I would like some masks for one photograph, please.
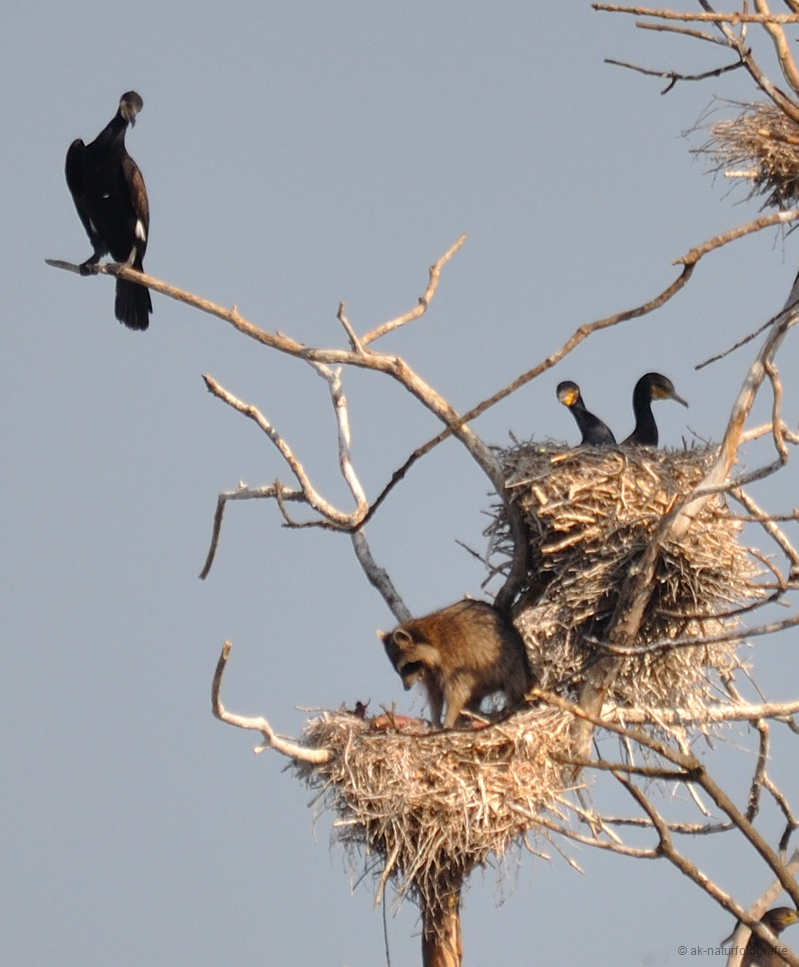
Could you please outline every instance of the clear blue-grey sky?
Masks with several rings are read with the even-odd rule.
[[[757,215],[757,206],[711,178],[689,152],[704,136],[681,137],[717,94],[746,100],[753,92],[742,74],[683,86],[661,98],[663,82],[602,64],[606,56],[692,72],[729,62],[722,48],[635,30],[632,20],[591,11],[588,3],[366,2],[91,3],[43,1],[2,6],[2,275],[0,588],[4,674],[0,886],[0,967],[372,965],[384,962],[382,922],[366,883],[354,889],[340,855],[328,853],[329,816],[312,822],[309,799],[275,754],[252,755],[253,736],[219,724],[209,713],[209,684],[222,641],[235,643],[224,698],[236,712],[267,715],[278,730],[297,735],[308,708],[365,700],[412,708],[374,635],[393,620],[356,565],[347,538],[318,531],[287,532],[266,502],[230,506],[214,571],[199,582],[218,491],[290,477],[275,451],[254,426],[205,392],[202,372],[259,407],[289,440],[321,490],[346,506],[326,386],[311,370],[251,343],[221,322],[156,295],[150,332],[130,333],[113,319],[113,282],[57,272],[43,258],[85,259],[91,252],[63,179],[64,154],[73,138],[94,139],[131,87],[145,102],[127,142],[146,179],[152,214],[147,271],[311,344],[342,346],[338,301],[361,332],[415,305],[430,265],[465,230],[468,242],[446,268],[427,316],[384,341],[460,409],[467,409],[555,350],[577,326],[652,298],[677,275],[671,261],[702,240]],[[699,373],[693,367],[779,310],[799,265],[797,243],[763,232],[705,259],[688,288],[657,314],[598,336],[475,424],[488,442],[502,444],[508,435],[577,441],[576,427],[553,393],[560,378],[579,381],[588,404],[624,437],[631,428],[630,392],[637,377],[653,368],[669,375],[692,408],[658,405],[663,443],[719,436],[750,357],[745,351]],[[669,866],[574,850],[583,876],[551,851],[552,862],[525,855],[511,884],[489,870],[472,878],[464,909],[465,964],[676,964],[678,945],[710,946],[730,932],[731,919]],[[369,529],[373,551],[417,614],[479,591],[484,573],[455,540],[483,549],[487,483],[459,445],[450,441],[412,471]],[[370,497],[437,425],[398,385],[370,374],[347,373],[354,460]],[[762,866],[730,840],[697,846],[699,860],[745,902],[769,881]],[[797,662],[788,640],[758,643],[752,660],[774,699],[797,695]],[[415,908],[387,920],[394,966],[420,962]],[[799,406],[795,355],[789,342],[782,357],[789,420]],[[796,793],[795,746],[789,743],[773,766],[778,779]],[[769,493],[783,511],[794,501],[790,469]]]

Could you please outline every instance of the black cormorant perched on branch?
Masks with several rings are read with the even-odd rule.
[[[149,205],[141,172],[125,148],[125,134],[128,124],[133,125],[143,103],[141,97],[133,90],[122,95],[116,115],[94,141],[87,145],[79,138],[69,148],[66,159],[66,179],[79,215],[94,248],[93,255],[80,266],[83,275],[108,252],[116,262],[127,264],[140,271],[147,244],[149,228]],[[152,307],[150,293],[147,288],[125,280],[116,279],[115,317],[131,329],[147,330]]]
[[[556,391],[558,400],[571,411],[582,433],[581,445],[606,446],[612,446],[616,444],[614,435],[604,422],[586,409],[578,385],[570,381],[564,381],[559,384]]]
[[[677,394],[671,380],[658,373],[648,373],[640,378],[636,384],[633,395],[633,408],[636,420],[635,428],[632,434],[622,442],[622,445],[657,446],[658,442],[658,429],[651,410],[651,401],[665,399],[672,399],[687,407],[688,403]]]

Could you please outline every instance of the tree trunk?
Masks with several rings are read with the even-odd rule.
[[[423,967],[461,967],[462,957],[460,910],[462,879],[455,881],[449,876],[440,894],[440,898],[428,906],[422,906],[422,947]]]

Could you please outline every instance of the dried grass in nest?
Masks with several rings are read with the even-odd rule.
[[[751,188],[749,197],[766,195],[765,205],[783,209],[792,208],[799,199],[799,125],[773,104],[765,103],[743,103],[738,105],[742,110],[737,117],[720,121],[709,126],[710,139],[696,153],[707,154],[713,159],[715,172],[739,169],[750,172]]]
[[[717,451],[708,447],[674,451],[643,448],[580,448],[568,451],[554,444],[524,444],[499,454],[505,467],[506,487],[521,507],[530,530],[529,586],[521,598],[514,620],[527,645],[531,664],[543,687],[575,699],[586,668],[596,656],[630,566],[638,559],[664,515],[702,479]],[[738,541],[742,524],[732,518],[723,497],[709,499],[682,539],[666,543],[656,573],[656,586],[643,618],[638,641],[640,645],[681,637],[711,635],[736,626],[736,619],[724,615],[763,597],[753,580],[761,571]],[[622,706],[652,710],[679,707],[695,713],[722,699],[717,678],[737,667],[736,641],[656,652],[625,658],[608,699]],[[505,514],[501,507],[490,530],[493,552],[508,556],[510,548]]]
[[[319,790],[318,804],[335,812],[334,838],[349,849],[364,849],[369,867],[382,884],[391,879],[401,895],[408,893],[428,907],[438,901],[450,875],[459,880],[491,854],[501,858],[518,837],[535,827],[535,817],[550,806],[566,785],[568,768],[554,760],[569,757],[571,716],[554,708],[542,707],[519,713],[496,725],[472,731],[433,731],[419,736],[392,729],[376,730],[371,722],[348,712],[326,712],[308,722],[302,736],[307,745],[334,750],[330,761],[321,765],[294,762],[294,770],[312,789]]]

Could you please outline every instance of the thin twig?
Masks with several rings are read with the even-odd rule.
[[[716,36],[700,31],[675,26],[666,24],[660,24],[644,22],[637,22],[635,26],[638,28],[650,30],[658,32],[667,32],[681,34],[705,41],[724,46],[728,46],[726,40]]]

